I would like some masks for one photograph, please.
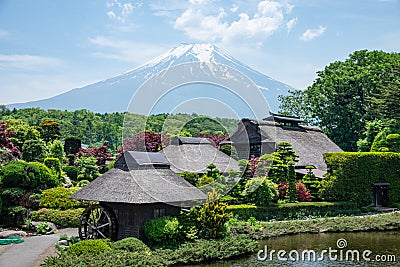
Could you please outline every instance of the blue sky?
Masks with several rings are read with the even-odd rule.
[[[239,1],[196,0],[142,1],[112,0],[68,0],[63,1],[45,0],[0,0],[0,105],[49,98],[60,93],[120,74],[141,65],[181,43],[209,42],[214,44],[237,59],[275,79],[301,89],[311,85],[316,76],[316,72],[331,62],[344,59],[354,51],[362,49],[400,52],[400,0],[259,0]]]

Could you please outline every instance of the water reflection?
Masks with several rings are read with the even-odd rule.
[[[286,236],[271,239],[260,242],[260,249],[268,248],[268,254],[273,250],[284,250],[288,253],[284,257],[288,258],[288,254],[291,250],[295,250],[301,253],[304,250],[314,250],[319,257],[322,251],[331,248],[339,251],[334,253],[340,260],[340,250],[343,251],[342,257],[343,261],[334,261],[330,260],[326,252],[324,260],[314,262],[308,261],[282,261],[277,259],[276,251],[272,260],[260,261],[255,254],[245,258],[223,262],[214,263],[206,266],[219,267],[232,266],[237,267],[250,266],[248,267],[263,266],[289,266],[293,267],[308,266],[312,267],[319,266],[330,266],[334,267],[353,266],[366,266],[370,267],[387,266],[400,266],[400,231],[393,231],[391,232],[370,232],[348,233],[305,234]],[[351,261],[351,255],[349,254],[350,261],[346,261],[346,250],[357,250],[360,254],[360,261]],[[384,262],[375,260],[375,255],[382,255],[382,257],[394,255],[397,262]],[[372,260],[369,262],[362,260],[362,254],[364,250],[369,250],[373,252],[367,257]],[[338,248],[337,240],[344,239],[347,241],[347,246]],[[292,255],[295,256],[294,252]]]

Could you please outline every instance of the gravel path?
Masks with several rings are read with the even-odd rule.
[[[77,237],[78,231],[76,228],[68,228],[59,230],[57,234],[47,235],[28,237],[23,238],[25,242],[18,244],[9,245],[1,249],[0,253],[0,267],[26,267],[39,266],[48,255],[54,254],[55,250],[53,248],[55,243],[58,241],[61,234],[66,234],[69,236],[73,235]]]

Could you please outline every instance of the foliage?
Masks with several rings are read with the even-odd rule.
[[[231,157],[236,160],[238,160],[238,155],[237,151],[235,147],[229,144],[225,144],[221,146],[220,147],[220,151]]]
[[[195,172],[191,173],[193,172],[184,171],[186,172],[178,173],[180,174],[178,175],[182,177],[191,184],[195,186],[199,178],[199,174]]]
[[[107,250],[111,250],[111,249],[107,242],[101,239],[97,239],[95,240],[84,240],[74,244],[68,247],[67,252],[67,254],[72,255],[81,256],[85,256],[88,254],[95,254],[100,253]]]
[[[23,143],[27,140],[39,140],[40,138],[40,132],[33,126],[31,126],[27,123],[20,119],[7,119],[6,124],[7,131],[11,132],[12,134],[9,138],[12,143],[21,150]]]
[[[75,166],[63,166],[62,170],[66,173],[69,178],[74,181],[77,181],[77,178],[79,173],[79,169]]]
[[[56,177],[57,176],[61,183],[61,173],[62,171],[60,162],[58,158],[45,158],[44,161],[44,165],[48,167],[53,173]]]
[[[101,266],[105,267],[122,266],[150,266],[154,267],[163,266],[186,266],[192,264],[206,263],[218,260],[223,260],[249,254],[255,251],[258,247],[258,242],[252,240],[245,235],[236,235],[234,236],[228,236],[223,239],[217,240],[206,240],[202,239],[192,242],[184,243],[174,250],[168,249],[158,249],[153,251],[151,255],[137,253],[120,250],[108,250],[94,254],[87,254],[83,257],[62,253],[57,256],[48,257],[45,261],[45,266],[69,267],[70,266]]]
[[[176,265],[184,265],[204,263],[219,260],[224,260],[235,257],[252,253],[258,248],[259,244],[258,242],[251,239],[247,236],[238,234],[240,235],[229,235],[221,239],[215,240],[198,239],[193,242],[184,243],[174,250],[168,249],[160,250],[156,250],[153,255],[157,254],[161,256],[161,258],[168,259],[169,265],[173,264]]]
[[[82,156],[78,158],[77,157],[76,162],[80,171],[78,176],[78,180],[87,180],[91,181],[95,179],[99,176],[100,176],[99,170],[97,166],[97,159],[93,157]]]
[[[131,138],[125,138],[123,145],[123,151],[139,151],[156,152],[169,145],[170,141],[166,135],[155,133],[149,130],[147,130],[136,134]]]
[[[44,164],[40,163],[27,163],[23,161],[12,161],[7,165],[3,167],[0,171],[0,175],[3,188],[7,188],[20,187],[26,189],[43,189],[53,187],[58,185],[58,180],[53,176],[48,168]]]
[[[292,144],[288,142],[279,142],[277,145],[277,150],[272,155],[268,156],[268,160],[272,159],[272,164],[268,166],[262,166],[269,169],[268,177],[274,182],[280,184],[280,197],[282,200],[282,195],[288,202],[293,202],[297,200],[296,192],[297,192],[296,176],[295,169],[294,165],[297,160],[298,156],[292,148]],[[282,191],[284,188],[284,194]]]
[[[22,150],[22,159],[26,161],[30,161],[43,162],[43,161],[46,156],[47,151],[46,144],[41,140],[27,140],[23,143]]]
[[[262,206],[266,206],[270,204],[274,200],[276,199],[277,195],[277,185],[275,184],[266,177],[256,177],[249,180],[246,184],[243,193],[245,197],[246,202],[247,202]]]
[[[146,236],[151,242],[156,243],[161,243],[165,244],[170,243],[177,239],[180,233],[179,234],[180,227],[178,219],[175,217],[166,216],[154,219],[153,219],[146,222],[143,228]]]
[[[76,154],[76,157],[79,158],[83,156],[96,158],[97,161],[96,164],[98,167],[100,172],[104,173],[104,171],[106,167],[106,162],[107,160],[111,160],[112,155],[108,152],[108,148],[107,144],[99,147],[93,147],[86,149],[84,149],[80,148]]]
[[[82,206],[79,201],[74,199],[70,199],[69,197],[80,189],[80,187],[73,187],[69,188],[59,187],[44,190],[41,195],[41,198],[39,206],[45,208],[65,210],[70,209],[77,208]]]
[[[36,226],[36,232],[39,234],[46,234],[50,229],[50,228],[46,222],[45,222],[43,223],[42,223]]]
[[[64,152],[64,150],[62,142],[59,140],[53,140],[55,141],[48,142],[47,145],[47,157],[50,158],[57,158],[62,166],[63,165],[66,158],[66,154]]]
[[[53,141],[60,138],[61,134],[61,127],[59,123],[55,120],[50,119],[46,119],[42,121],[40,125],[40,130],[42,138],[47,144],[49,141]]]
[[[305,219],[319,217],[326,217],[348,215],[359,215],[360,211],[355,203],[347,202],[300,202],[296,203],[271,204],[268,206],[258,206],[245,204],[237,205],[230,205],[227,207],[227,211],[232,212],[234,218],[242,220],[247,220],[253,217],[257,220],[263,221],[276,220],[286,220]]]
[[[116,250],[120,250],[132,252],[136,252],[142,254],[151,254],[151,251],[149,247],[140,240],[136,238],[132,237],[128,237],[130,238],[125,238],[121,240],[115,242],[111,244],[111,249]]]
[[[83,187],[91,183],[87,180],[82,180],[80,181],[75,185],[78,187]]]
[[[400,212],[394,212],[384,214],[364,216],[344,217],[323,218],[303,220],[296,220],[273,222],[260,222],[260,226],[256,229],[252,228],[250,222],[237,222],[231,225],[230,226],[232,233],[247,234],[251,237],[259,240],[287,234],[309,233],[332,232],[346,232],[369,231],[400,230]]]
[[[295,199],[288,202],[303,201],[311,201],[311,194],[307,188],[303,183],[297,182],[296,181],[295,186],[296,192],[295,190],[294,194]],[[288,199],[287,194],[288,194],[287,183],[285,182],[281,182],[278,187],[279,194],[279,198],[280,200],[284,200]]]
[[[373,121],[377,119],[383,119],[398,118],[399,102],[399,93],[398,72],[400,64],[400,53],[388,53],[381,51],[373,51],[361,50],[353,53],[344,61],[337,61],[330,64],[321,71],[317,72],[318,77],[311,86],[304,90],[293,91],[289,96],[280,96],[282,113],[300,116],[310,123],[321,127],[328,136],[345,151],[355,151],[357,148],[356,141],[364,137],[363,134],[367,121]]]
[[[64,150],[67,155],[73,154],[74,155],[78,152],[81,147],[81,139],[77,137],[69,136],[71,137],[66,138],[64,144]]]
[[[65,227],[78,227],[80,223],[80,217],[82,213],[85,210],[82,208],[78,208],[66,210],[59,210],[42,208],[37,211],[32,211],[29,216],[34,221],[43,221],[52,222],[58,226]]]
[[[370,101],[371,105],[370,109],[377,119],[391,119],[400,120],[400,65],[397,60],[396,64],[390,64],[388,67],[387,76],[378,84],[376,92],[372,93],[368,100]]]
[[[20,157],[21,155],[20,150],[11,142],[10,137],[14,136],[14,132],[7,130],[7,123],[3,122],[0,122],[0,147],[1,149],[5,149],[11,153],[14,157]]]
[[[331,170],[321,184],[320,194],[325,200],[332,201],[352,201],[360,206],[372,204],[372,191],[373,183],[382,182],[386,182],[390,183],[388,194],[390,203],[400,202],[400,184],[399,180],[400,174],[400,153],[368,152],[342,152],[340,153],[324,153],[324,159],[329,169]]]
[[[195,219],[195,224],[198,231],[200,237],[210,239],[220,238],[226,235],[227,229],[225,224],[233,214],[225,212],[227,205],[219,201],[219,196],[214,189],[213,191],[208,193],[207,202],[202,206],[198,208],[194,208],[191,212],[192,212]]]

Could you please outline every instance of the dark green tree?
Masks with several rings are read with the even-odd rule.
[[[34,161],[39,162],[43,162],[46,156],[46,144],[41,140],[26,140],[23,145],[22,148],[22,159],[29,162],[33,162]]]
[[[291,115],[302,116],[311,124],[320,126],[327,135],[337,144],[343,149],[347,151],[357,151],[357,141],[364,137],[365,126],[367,121],[372,121],[377,118],[377,114],[376,110],[372,109],[373,105],[371,97],[390,96],[385,90],[394,91],[393,86],[396,86],[396,75],[393,75],[394,71],[400,64],[400,53],[388,53],[380,51],[373,51],[361,50],[353,53],[344,61],[340,61],[334,62],[326,66],[324,70],[317,72],[318,77],[313,84],[303,91],[300,90],[292,92],[290,96],[281,96],[282,103],[280,112]],[[387,104],[388,106],[387,110],[394,110],[395,103],[392,101]],[[385,86],[388,84],[392,86]]]

